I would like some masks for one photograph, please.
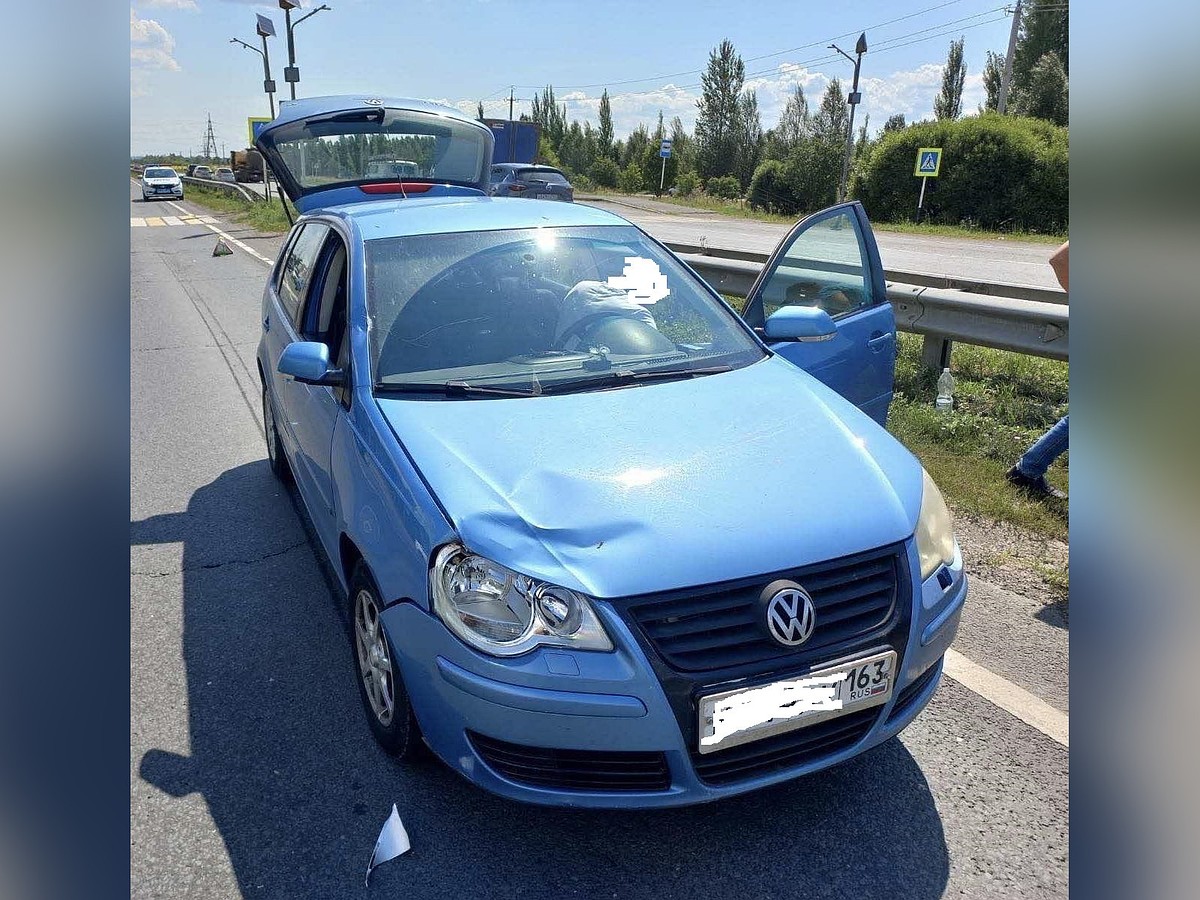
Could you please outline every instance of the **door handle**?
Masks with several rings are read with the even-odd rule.
[[[894,333],[888,332],[874,336],[867,341],[867,346],[874,352],[881,352],[888,343],[894,339]]]
[[[270,320],[269,316],[263,319],[263,327],[264,331],[268,331],[269,333],[270,327]]]

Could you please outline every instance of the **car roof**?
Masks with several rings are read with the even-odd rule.
[[[313,214],[333,215],[345,220],[358,230],[363,240],[427,234],[454,233],[540,227],[630,226],[628,221],[616,215],[587,205],[513,198],[445,196],[441,197],[400,199],[388,201],[374,200],[314,210]]]

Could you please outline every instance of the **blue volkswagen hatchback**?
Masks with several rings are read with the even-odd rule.
[[[258,360],[270,465],[280,477],[291,475],[349,599],[357,679],[369,725],[384,749],[408,759],[423,740],[447,765],[482,787],[521,801],[592,807],[655,807],[707,801],[762,787],[846,760],[900,732],[933,696],[967,591],[947,506],[918,461],[884,430],[895,355],[895,329],[874,237],[860,205],[846,203],[805,219],[779,246],[752,292],[744,320],[672,253],[626,220],[588,206],[486,197],[493,136],[488,128],[448,108],[416,101],[336,97],[289,102],[257,142],[301,213],[264,291]],[[382,154],[413,161],[418,174],[371,174],[369,160]]]

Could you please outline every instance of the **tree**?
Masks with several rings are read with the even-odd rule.
[[[882,133],[887,134],[894,131],[900,131],[906,128],[907,124],[905,116],[900,112],[889,117],[883,126]]]
[[[987,51],[985,64],[982,77],[986,95],[983,110],[988,111],[997,111],[1005,61],[1005,54]]]
[[[1069,62],[1068,9],[1065,0],[1031,0],[1023,10],[1013,62],[1013,87],[1018,90],[1025,89],[1034,68],[1046,53],[1052,52],[1056,54],[1064,73],[1069,75]]]
[[[857,136],[854,147],[854,159],[856,160],[864,154],[870,146],[870,142],[867,135],[868,131],[870,118],[869,113],[865,115]]]
[[[678,162],[679,171],[695,170],[695,151],[694,142],[691,136],[684,127],[680,116],[674,116],[671,123],[672,155]]]
[[[706,71],[702,76],[702,97],[697,101],[698,113],[695,131],[698,172],[705,179],[731,173],[736,162],[741,122],[739,115],[739,100],[745,77],[744,63],[727,38],[711,51]]]
[[[734,172],[743,188],[747,188],[761,156],[762,130],[757,101],[756,92],[752,90],[741,94],[738,99],[738,110],[736,140],[736,152]]]
[[[542,135],[554,150],[556,155],[559,151],[567,128],[566,117],[566,105],[559,106],[556,102],[553,86],[548,85],[543,91],[540,97],[535,96],[532,103],[532,120],[541,127]]]
[[[1068,81],[1063,65],[1054,52],[1048,52],[1039,60],[1030,73],[1025,86],[1014,93],[1012,109],[1016,114],[1047,120],[1061,126],[1067,126],[1069,118]]]
[[[816,111],[811,118],[812,136],[820,141],[844,146],[848,124],[848,113],[846,107],[846,98],[842,90],[839,78],[833,78],[829,84]]]
[[[964,58],[964,40],[961,36],[959,40],[951,42],[943,74],[941,90],[934,102],[934,113],[938,120],[956,120],[961,112],[961,99],[965,81],[966,69]]]
[[[603,156],[613,157],[613,139],[614,135],[610,101],[606,88],[601,97],[599,105],[599,129],[597,138],[599,151]]]
[[[802,86],[797,84],[793,93],[788,99],[781,114],[779,122],[775,128],[768,131],[764,139],[763,155],[768,158],[783,160],[807,138],[810,130],[810,115],[807,101]]]
[[[482,101],[478,101],[478,106],[477,119],[481,121],[485,119],[484,109]]]

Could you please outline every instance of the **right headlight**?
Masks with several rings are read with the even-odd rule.
[[[574,591],[522,575],[456,544],[451,544],[442,548],[435,557],[430,576],[434,609],[447,627],[472,647],[496,656],[516,656],[541,645],[610,652],[614,646],[586,598]]]
[[[928,578],[943,564],[950,565],[954,560],[956,546],[951,516],[941,493],[927,471],[923,471],[923,493],[920,513],[915,534],[915,539],[919,557],[922,582]]]

